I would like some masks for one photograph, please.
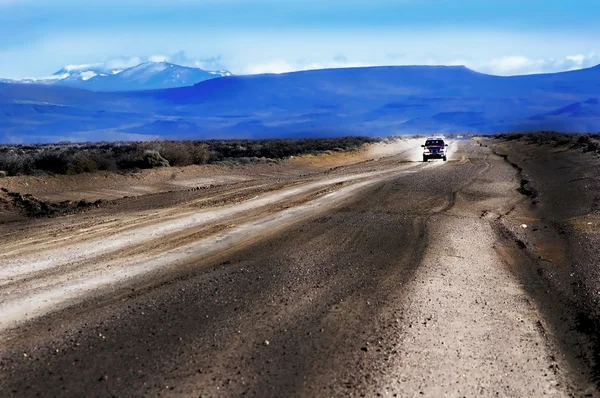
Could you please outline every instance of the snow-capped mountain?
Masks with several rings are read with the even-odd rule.
[[[74,83],[74,84],[87,81],[98,76],[110,76],[121,72],[121,70],[115,69],[108,69],[102,64],[88,64],[86,65],[68,65],[53,74],[50,79],[64,83]]]
[[[215,71],[207,71],[199,68],[187,67],[165,62],[147,62],[127,69],[110,69],[101,64],[73,65],[66,66],[50,76],[41,78],[31,78],[14,81],[0,79],[0,82],[13,82],[26,83],[49,84],[67,86],[97,91],[132,91],[171,88],[190,86],[203,81],[220,77],[231,76],[231,73],[225,70]]]
[[[98,75],[93,77],[86,81],[85,85],[80,87],[87,88],[96,91],[118,91],[139,90],[158,89],[180,87],[193,85],[202,81],[232,75],[227,71],[206,71],[199,68],[187,67],[165,62],[147,62],[119,72],[108,75]]]
[[[82,65],[68,65],[51,75],[46,77],[34,78],[26,78],[18,80],[13,80],[3,79],[0,81],[9,82],[48,84],[59,83],[62,85],[75,85],[79,83],[87,81],[92,78],[98,76],[106,76],[115,74],[121,72],[121,70],[112,70],[107,68],[102,64],[86,64]]]

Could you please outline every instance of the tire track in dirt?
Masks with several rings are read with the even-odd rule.
[[[90,258],[99,255],[122,250],[124,248],[163,238],[178,231],[204,225],[246,212],[275,204],[306,192],[342,182],[351,181],[358,181],[389,173],[400,172],[402,169],[395,169],[334,178],[293,187],[270,195],[264,195],[256,197],[238,204],[215,209],[209,209],[198,212],[184,212],[175,217],[167,217],[156,220],[156,214],[151,216],[155,221],[133,228],[127,228],[123,231],[114,231],[108,236],[103,236],[99,239],[92,240],[88,239],[82,240],[81,244],[69,244],[57,250],[53,248],[48,252],[40,253],[40,249],[36,250],[36,255],[12,262],[7,254],[0,255],[0,259],[5,263],[0,272],[0,282],[12,276],[21,275],[29,269],[32,273],[82,259]]]
[[[166,221],[161,218],[143,228],[152,228],[152,233],[140,236],[140,228],[130,229],[138,239],[115,240],[114,231],[106,230],[111,232],[111,238],[117,245],[110,245],[99,248],[94,242],[82,238],[81,243],[33,256],[35,262],[32,268],[31,258],[19,259],[4,266],[0,273],[3,277],[3,290],[0,294],[0,307],[6,316],[0,326],[5,328],[20,319],[29,319],[41,315],[50,309],[63,305],[89,289],[95,290],[110,283],[114,283],[173,265],[191,261],[195,257],[202,256],[219,249],[229,247],[249,233],[245,229],[263,231],[267,226],[276,227],[268,220],[273,217],[286,221],[296,219],[306,212],[314,213],[317,206],[328,205],[336,194],[341,199],[360,188],[401,172],[422,165],[404,164],[390,169],[355,174],[302,184],[286,189],[274,196],[262,196],[240,204],[214,211],[218,216],[199,219],[196,213],[191,218],[200,222],[184,222],[180,217]],[[240,226],[231,230],[232,222]],[[164,225],[163,231],[157,228]],[[70,253],[69,247],[76,251]]]

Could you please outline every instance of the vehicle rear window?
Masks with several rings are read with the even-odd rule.
[[[427,140],[425,144],[427,146],[431,146],[440,145],[440,146],[444,145],[444,141],[442,140]]]

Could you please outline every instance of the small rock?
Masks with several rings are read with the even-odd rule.
[[[270,343],[268,340],[265,340],[264,343],[267,347]]]
[[[8,173],[5,171],[0,171],[0,178],[3,178],[8,176]]]

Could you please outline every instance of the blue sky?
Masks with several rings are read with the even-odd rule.
[[[105,63],[115,67],[126,67],[150,59],[164,59],[211,69],[226,68],[237,74],[275,72],[328,67],[375,65],[434,64],[462,64],[482,72],[504,75],[560,71],[591,66],[600,63],[600,25],[596,22],[600,11],[600,0],[326,0],[0,0],[0,78],[44,77],[69,64]]]

